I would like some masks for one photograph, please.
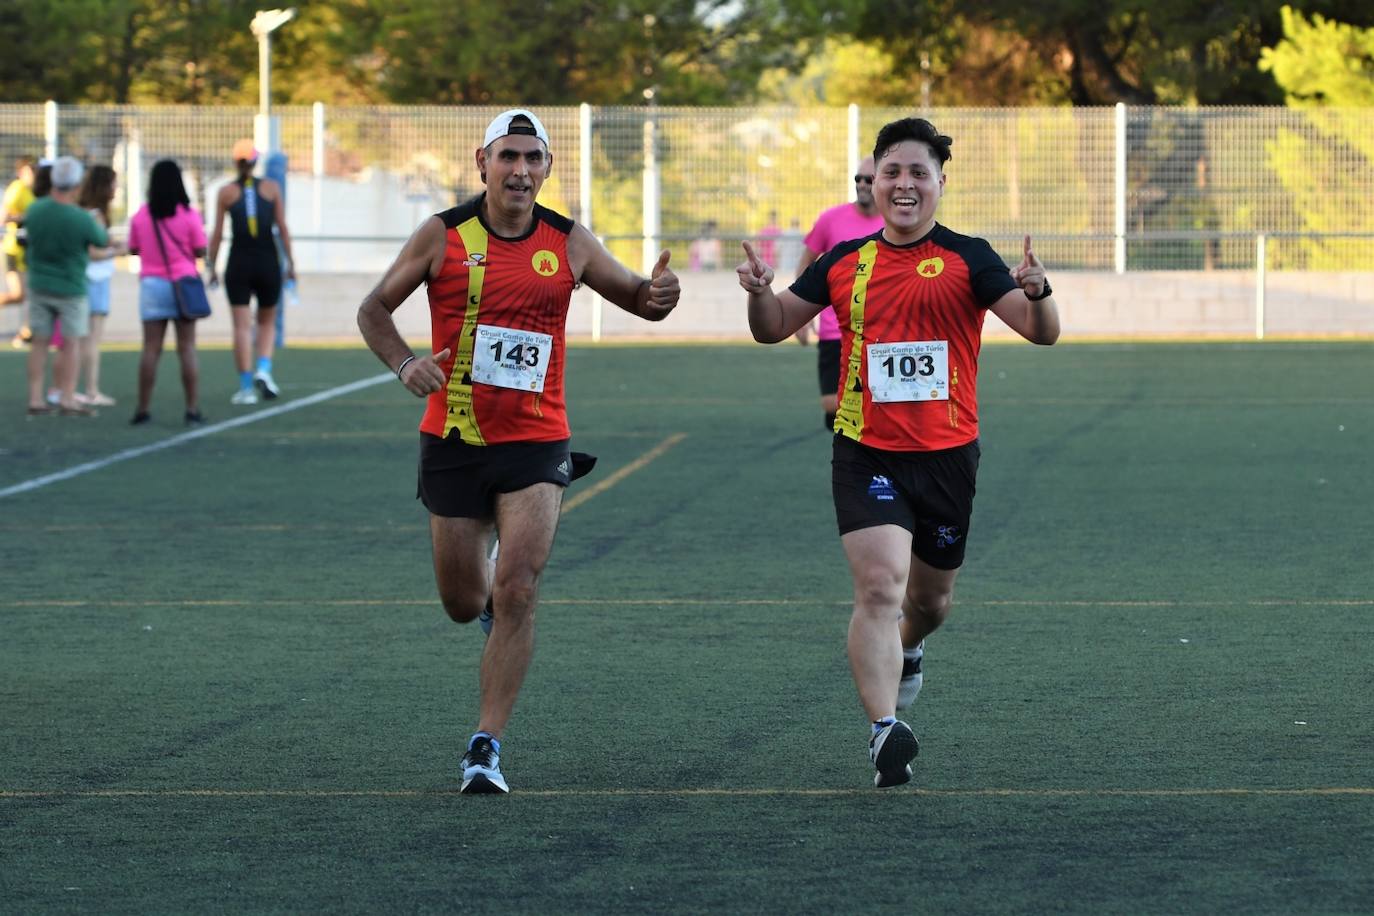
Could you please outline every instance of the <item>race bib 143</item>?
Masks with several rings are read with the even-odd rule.
[[[532,392],[542,392],[553,349],[552,335],[488,325],[478,325],[474,346],[472,376],[475,381],[490,385]]]

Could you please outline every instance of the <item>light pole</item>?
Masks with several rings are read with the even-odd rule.
[[[251,23],[251,30],[258,40],[259,50],[259,113],[255,118],[254,143],[260,150],[270,154],[279,148],[277,132],[274,128],[271,117],[271,33],[295,17],[297,9],[293,8],[257,11]]]

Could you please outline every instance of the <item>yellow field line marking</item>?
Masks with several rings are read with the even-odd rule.
[[[562,514],[564,515],[614,486],[624,479],[655,460],[687,437],[685,433],[675,433],[641,456],[563,503]]]
[[[965,789],[903,789],[882,797],[906,795],[963,798],[1093,798],[1128,797],[1195,798],[1218,797],[1374,797],[1374,787],[1346,787],[1256,788],[1243,787],[1138,789],[1118,788],[1090,789],[1057,788],[1035,789],[999,788]],[[460,795],[457,789],[336,790],[326,789],[199,789],[0,790],[0,799],[48,799],[59,798],[108,799],[141,798],[430,798]],[[722,788],[656,789],[648,788],[519,790],[516,794],[523,797],[568,798],[664,797],[671,798],[714,797],[839,797],[876,796],[872,787],[856,788]]]
[[[49,608],[72,607],[139,608],[148,607],[236,607],[251,606],[274,607],[380,607],[432,605],[435,598],[344,599],[258,599],[254,598],[121,600],[117,599],[55,599],[0,599],[0,608]],[[1247,607],[1374,607],[1374,599],[1256,599],[1243,601],[1225,600],[1214,601],[1014,600],[978,600],[956,601],[957,607],[1100,608],[1202,608],[1236,605]],[[742,599],[608,598],[540,598],[540,605],[573,606],[639,606],[644,605],[710,607],[825,605],[849,606],[852,598],[822,598],[811,597]]]

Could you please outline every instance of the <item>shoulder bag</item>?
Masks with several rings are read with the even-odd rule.
[[[187,277],[171,280],[181,320],[196,320],[207,317],[211,314],[211,305],[202,278],[197,273]],[[170,275],[172,269],[160,231],[157,219],[150,211],[149,215],[163,259]],[[194,265],[194,252],[190,258]]]

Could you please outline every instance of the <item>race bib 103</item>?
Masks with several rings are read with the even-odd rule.
[[[872,400],[876,402],[904,402],[938,400],[948,400],[948,345],[946,340],[870,344],[867,348],[867,381]]]

